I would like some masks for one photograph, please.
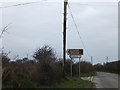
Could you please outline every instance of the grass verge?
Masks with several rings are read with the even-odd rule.
[[[51,86],[43,87],[41,88],[92,88],[93,84],[92,82],[85,80],[80,79],[79,77],[74,76],[72,77],[67,77],[67,79],[65,80],[63,80],[59,83],[57,83]]]
[[[85,73],[81,73],[81,77],[84,77],[95,76],[97,75],[96,71],[92,71],[92,72]]]

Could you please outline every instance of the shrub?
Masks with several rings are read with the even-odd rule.
[[[38,74],[36,78],[40,80],[37,80],[38,84],[41,85],[49,85],[56,82],[57,81],[61,78],[63,77],[61,76],[62,72],[61,70],[62,70],[60,66],[57,66],[57,60],[55,52],[50,46],[44,45],[46,46],[44,46],[41,48],[37,49],[33,56],[37,61],[39,65],[37,69],[37,72]]]

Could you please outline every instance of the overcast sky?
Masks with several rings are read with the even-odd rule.
[[[17,54],[21,58],[25,57],[28,53],[29,57],[30,57],[38,47],[42,47],[44,45],[49,45],[53,47],[57,53],[58,57],[62,57],[62,35],[63,29],[62,31],[63,19],[63,2],[56,2],[53,0],[55,2],[50,2],[43,0],[39,1],[41,2],[26,5],[22,6],[11,7],[0,9],[0,16],[1,14],[0,21],[0,29],[9,24],[9,28],[7,33],[5,33],[3,39],[2,44],[6,52],[7,51],[11,51],[10,56],[12,58],[14,58]],[[98,0],[99,2],[100,3],[94,2],[88,2],[87,0],[84,2],[81,0],[81,2],[77,2],[78,1],[76,0],[76,2],[71,2],[69,4],[76,23],[78,27],[79,31],[80,34],[87,50],[87,51],[88,52],[84,51],[84,55],[81,58],[87,61],[90,61],[90,56],[93,56],[93,63],[101,63],[106,62],[106,56],[110,57],[109,58],[109,61],[117,60],[118,58],[118,10],[117,1],[119,0],[112,0],[109,2],[100,2],[100,0]],[[68,8],[67,25],[67,48],[84,48],[79,38],[74,24],[71,17],[69,9]],[[2,3],[2,6],[7,6],[17,4],[18,2],[11,2],[10,3],[6,2],[7,3]],[[24,3],[23,2],[19,2],[20,3]]]

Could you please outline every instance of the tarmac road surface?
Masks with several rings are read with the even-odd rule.
[[[93,81],[95,84],[96,88],[118,88],[120,86],[118,82],[118,78],[120,82],[120,76],[117,75],[117,74],[102,72],[97,72],[97,76],[94,77]]]

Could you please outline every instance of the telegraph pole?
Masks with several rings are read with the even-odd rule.
[[[66,55],[66,23],[67,19],[66,21],[67,15],[67,8],[68,0],[64,0],[64,16],[63,29],[63,74],[65,78],[65,69]]]
[[[108,55],[106,58],[106,63],[108,63]]]
[[[91,64],[93,64],[93,57],[91,55]]]

